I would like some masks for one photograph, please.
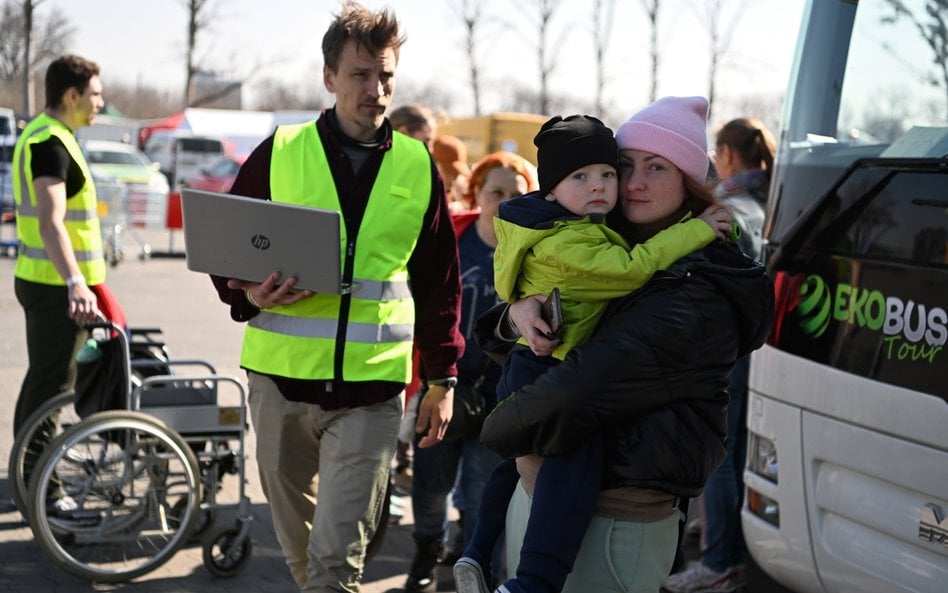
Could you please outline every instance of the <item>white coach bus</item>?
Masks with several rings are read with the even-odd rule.
[[[765,232],[767,265],[777,289],[775,326],[767,344],[753,356],[747,421],[749,434],[742,527],[752,556],[772,578],[799,593],[945,593],[948,587],[948,222],[948,0],[809,0],[805,8],[782,122]]]

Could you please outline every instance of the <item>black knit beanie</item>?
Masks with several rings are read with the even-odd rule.
[[[555,116],[544,123],[534,140],[537,150],[539,188],[543,195],[549,194],[558,183],[577,169],[593,164],[606,164],[618,169],[618,151],[613,132],[597,118],[584,115],[571,115],[565,118]]]

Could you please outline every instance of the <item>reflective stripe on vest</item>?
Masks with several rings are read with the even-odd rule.
[[[90,285],[99,284],[105,281],[106,267],[98,216],[95,187],[85,159],[73,134],[65,125],[47,114],[41,114],[27,125],[14,150],[13,163],[16,169],[13,180],[17,217],[17,231],[19,246],[15,274],[18,278],[43,284],[64,285],[65,281],[56,270],[46,251],[40,232],[39,216],[32,173],[32,145],[43,142],[54,136],[60,140],[71,158],[77,163],[84,178],[83,185],[78,193],[67,200],[63,221],[73,252],[81,273]]]
[[[338,321],[334,319],[318,319],[274,314],[266,311],[262,312],[251,320],[255,328],[295,337],[335,339],[338,331]],[[382,342],[392,342],[410,340],[413,334],[413,326],[408,324],[400,324],[378,325],[362,324],[350,321],[348,325],[347,338],[348,342],[356,342],[372,344]]]
[[[293,305],[270,308],[251,319],[245,333],[241,361],[242,367],[262,373],[299,379],[357,382],[379,380],[407,383],[410,377],[415,305],[410,292],[407,264],[419,237],[432,194],[431,161],[424,144],[395,133],[392,148],[386,152],[355,238],[345,228],[341,228],[341,268],[356,287],[349,295],[318,294]],[[342,211],[323,146],[313,121],[303,124],[279,127],[275,133],[270,176],[271,194],[275,200]]]

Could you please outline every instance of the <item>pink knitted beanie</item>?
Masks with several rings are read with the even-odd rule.
[[[634,149],[646,151],[660,156],[669,160],[698,185],[705,185],[709,164],[707,152],[707,123],[708,101],[703,97],[673,97],[669,96],[657,100],[634,115],[617,129],[616,138],[619,150]]]

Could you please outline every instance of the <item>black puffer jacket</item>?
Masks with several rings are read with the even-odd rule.
[[[606,465],[603,488],[630,486],[655,489],[686,497],[696,496],[724,457],[728,376],[736,359],[761,346],[773,320],[773,286],[762,266],[742,255],[736,245],[715,243],[676,262],[669,270],[657,273],[642,289],[610,304],[596,333],[583,345],[571,351],[565,360],[498,406],[485,422],[480,440],[504,457],[536,453],[545,456],[561,454],[595,433],[602,432],[606,439]],[[487,319],[480,327],[492,327]]]

